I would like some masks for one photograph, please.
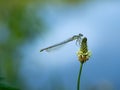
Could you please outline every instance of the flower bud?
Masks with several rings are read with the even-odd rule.
[[[90,57],[91,56],[91,52],[89,50],[88,52],[87,39],[85,36],[82,40],[80,49],[79,50],[77,53],[78,58],[81,63],[83,63],[87,61]]]

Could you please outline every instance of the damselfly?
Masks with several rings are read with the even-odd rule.
[[[72,36],[72,37],[64,41],[53,45],[42,49],[41,48],[40,52],[44,51],[48,51],[48,50],[53,48],[59,46],[63,45],[71,41],[77,40],[75,41],[78,42],[80,44],[81,39],[83,35],[83,34],[80,33],[80,34]]]

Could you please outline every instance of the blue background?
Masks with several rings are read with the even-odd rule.
[[[83,69],[81,82],[81,86],[82,90],[119,90],[120,88],[119,84],[120,82],[120,72],[119,70],[120,66],[120,62],[119,60],[120,56],[120,52],[119,48],[120,44],[120,24],[120,9],[120,3],[118,2],[101,2],[97,1],[95,2],[80,4],[73,6],[46,5],[43,10],[42,12],[38,12],[38,15],[42,16],[45,21],[48,25],[49,29],[47,33],[43,33],[42,36],[38,36],[35,41],[31,42],[26,45],[21,48],[23,48],[22,52],[24,52],[24,58],[23,65],[21,71],[21,72],[26,80],[26,83],[31,86],[28,90],[33,90],[33,88],[40,87],[40,90],[53,90],[75,90],[76,86],[78,73],[80,64],[77,58],[76,53],[79,49],[79,47],[75,45],[75,42],[71,42],[66,45],[63,47],[54,51],[48,52],[39,52],[40,49],[48,46],[62,41],[74,35],[81,33],[88,38],[88,46],[90,51],[92,51],[92,57],[84,64]],[[23,74],[27,71],[26,75]]]

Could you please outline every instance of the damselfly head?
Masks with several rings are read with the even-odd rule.
[[[78,35],[74,35],[72,38],[73,40],[80,39],[82,39],[80,38],[84,35],[80,33]]]
[[[79,37],[82,37],[84,35],[80,33],[79,32]]]

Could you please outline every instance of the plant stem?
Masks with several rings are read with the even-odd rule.
[[[81,63],[78,76],[77,86],[77,90],[80,90],[80,83],[81,75],[82,71],[83,63]]]

